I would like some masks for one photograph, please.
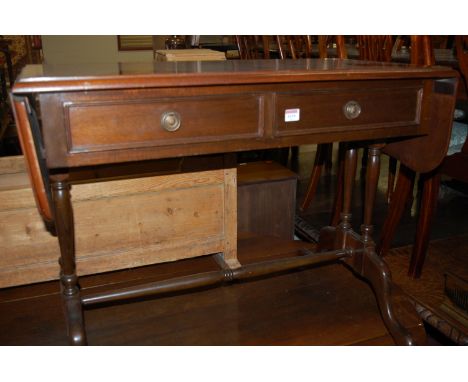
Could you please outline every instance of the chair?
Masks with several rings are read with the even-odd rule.
[[[442,129],[434,129],[426,136],[388,145],[383,151],[396,158],[405,160],[400,167],[394,192],[383,228],[383,233],[377,248],[379,255],[384,256],[388,251],[398,224],[405,209],[413,187],[415,175],[415,170],[411,166],[409,156],[417,151],[421,155],[426,155],[428,161],[438,164],[443,163],[435,170],[428,173],[423,171],[420,175],[422,186],[422,197],[417,226],[417,230],[408,273],[409,277],[418,278],[421,274],[423,265],[429,242],[430,228],[436,205],[442,172],[451,173],[456,177],[462,175],[457,173],[464,161],[459,159],[464,156],[463,151],[468,149],[467,144],[458,155],[445,158],[432,155],[431,150],[427,150],[428,146],[437,148],[434,152],[446,151],[450,140],[450,132]],[[411,36],[411,63],[429,66],[434,64],[435,60],[430,36]],[[460,69],[466,78],[467,56],[461,48],[461,43],[458,38],[460,47],[456,50],[460,61]],[[454,105],[446,105],[446,107],[454,107]],[[456,168],[454,172],[454,163]],[[465,172],[467,168],[465,163]]]
[[[239,58],[242,59],[261,59],[259,58],[270,59],[269,36],[247,35],[240,35],[235,37],[236,42],[239,52]]]
[[[467,136],[465,142],[460,151],[445,157],[438,171],[438,180],[440,183],[440,175],[445,175],[454,179],[468,184],[468,138]],[[466,86],[468,89],[468,36],[456,36],[455,40],[459,69]],[[420,275],[423,265],[427,249],[421,246],[423,248],[417,252],[413,251],[410,264],[410,270],[416,277]],[[438,188],[434,190],[435,195],[433,198],[435,201],[427,206],[432,210],[427,213],[431,218],[433,216],[437,200]],[[423,229],[429,231],[430,227],[429,225],[426,227],[421,227],[421,231]],[[420,236],[426,236],[423,231]],[[428,237],[429,233],[426,234]]]

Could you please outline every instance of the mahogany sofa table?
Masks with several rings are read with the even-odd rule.
[[[449,130],[457,83],[456,72],[440,67],[425,68],[396,64],[383,64],[345,60],[324,60],[280,60],[201,62],[160,62],[66,66],[31,65],[25,68],[12,89],[12,104],[38,207],[42,216],[56,231],[60,245],[61,287],[70,344],[87,344],[82,308],[95,304],[189,290],[267,275],[321,263],[341,261],[355,273],[371,283],[385,324],[397,344],[417,344],[400,318],[405,299],[396,295],[387,266],[375,253],[372,237],[372,212],[379,172],[379,155],[386,142],[426,134],[433,128]],[[317,252],[300,251],[297,256],[243,265],[218,256],[221,269],[93,295],[81,296],[75,262],[73,214],[70,193],[70,174],[77,169],[135,161],[293,146],[334,141],[349,142],[345,162],[345,182],[343,210],[339,226],[322,228]],[[352,230],[350,222],[351,191],[356,167],[356,148],[365,141],[369,148],[364,217],[360,235]],[[411,157],[412,164],[419,160]]]

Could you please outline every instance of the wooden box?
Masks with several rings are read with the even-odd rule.
[[[156,50],[156,61],[221,61],[226,60],[225,53],[209,49],[172,49],[168,50]]]
[[[244,164],[238,166],[238,232],[248,232],[288,239],[294,239],[294,224],[296,201],[297,175],[291,171],[275,162],[253,162]]]
[[[230,266],[237,266],[237,243],[236,168],[144,177],[136,179],[115,179],[103,182],[73,184],[71,193],[74,211],[76,252],[78,275],[83,275],[134,267],[221,252]],[[0,158],[0,288],[55,279],[59,277],[59,250],[57,238],[48,233],[37,211],[22,157]]]

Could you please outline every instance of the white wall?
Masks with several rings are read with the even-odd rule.
[[[51,36],[43,35],[42,38],[44,62],[53,64],[95,62],[93,63],[106,62],[126,62],[145,61],[152,60],[153,54],[151,50],[145,51],[118,51],[117,35],[91,35]]]

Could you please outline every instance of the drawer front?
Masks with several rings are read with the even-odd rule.
[[[274,135],[279,136],[309,134],[331,131],[343,131],[362,128],[369,129],[371,126],[377,128],[418,124],[422,91],[420,87],[413,87],[409,88],[374,89],[362,91],[350,89],[346,91],[326,90],[317,90],[312,92],[290,93],[278,93],[276,99],[276,109]]]
[[[67,136],[68,152],[77,153],[176,145],[262,137],[264,130],[264,103],[262,95],[222,95],[222,96],[182,98],[148,99],[128,101],[110,100],[70,101],[64,103],[65,128]]]

